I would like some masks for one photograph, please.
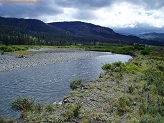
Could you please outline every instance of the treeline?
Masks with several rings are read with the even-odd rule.
[[[101,40],[97,39],[90,39],[83,37],[77,37],[65,35],[65,36],[61,34],[49,33],[39,32],[35,32],[27,30],[21,29],[15,27],[7,26],[1,26],[0,31],[0,44],[3,45],[48,45],[55,46],[72,45],[78,45],[76,44],[85,45],[92,45],[103,44],[99,42]]]
[[[141,44],[145,44],[145,42],[135,43],[137,39],[132,37],[127,38],[127,36],[125,39],[125,36],[117,37],[104,38],[102,37],[97,37],[79,36],[81,35],[76,36],[72,34],[67,34],[57,33],[51,32],[53,33],[48,32],[32,31],[26,29],[9,26],[0,25],[0,45],[45,45],[56,46],[75,45],[86,45],[96,46],[105,45],[126,45]],[[146,42],[149,44],[154,45],[158,45],[154,42]]]

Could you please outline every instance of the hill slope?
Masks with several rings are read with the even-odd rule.
[[[39,20],[33,19],[24,19],[20,18],[22,19],[14,18],[6,18],[0,17],[0,26],[5,26],[3,25],[9,26],[16,27],[21,29],[28,30],[36,32],[40,32],[53,33],[64,33],[64,31],[57,28],[53,26],[47,24]]]
[[[49,24],[59,28],[63,30],[69,31],[67,32],[73,34],[76,36],[86,38],[90,38],[97,41],[102,40],[107,43],[125,44],[129,44],[140,43],[144,44],[149,43],[147,44],[152,43],[145,40],[141,39],[135,36],[129,36],[121,35],[117,33],[115,33],[112,29],[105,27],[101,27],[101,26],[88,23],[80,22],[81,21],[77,21],[73,22],[59,22],[47,23]]]
[[[148,33],[140,34],[139,37],[145,39],[150,40],[154,40],[159,41],[164,43],[164,33],[157,33],[153,32],[155,33]]]
[[[92,24],[81,22],[61,22],[45,23],[39,20],[31,19],[6,18],[0,17],[0,44],[14,44],[43,45],[69,45],[76,44],[89,45],[104,44],[121,44],[119,45],[125,44],[132,45],[135,43],[140,44],[144,44],[161,45],[161,43],[153,41],[149,41],[144,39],[141,39],[135,36],[126,36],[115,33],[112,29]]]

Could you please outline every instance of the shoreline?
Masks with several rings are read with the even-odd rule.
[[[54,49],[50,48],[43,48],[39,49],[31,49],[28,51],[34,53],[32,54],[22,55],[11,53],[13,54],[10,54],[0,55],[0,72],[10,71],[25,68],[34,67],[38,66],[42,66],[59,63],[61,62],[65,62],[72,61],[76,60],[89,58],[97,56],[104,55],[105,53],[93,51],[88,51],[73,49],[68,49],[58,48]]]

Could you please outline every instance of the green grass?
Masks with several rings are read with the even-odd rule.
[[[26,51],[28,48],[28,46],[6,46],[2,45],[1,47],[0,45],[0,51],[3,55],[4,52],[9,52],[22,51]]]

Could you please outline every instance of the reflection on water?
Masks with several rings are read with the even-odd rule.
[[[88,59],[83,59],[75,61],[58,63],[59,64],[50,65],[41,67],[27,68],[8,72],[4,72],[0,73],[0,116],[3,117],[14,117],[18,116],[18,113],[14,112],[10,109],[9,102],[13,99],[17,98],[18,97],[31,97],[35,98],[35,101],[40,103],[43,104],[48,103],[46,104],[51,104],[56,101],[60,101],[62,100],[64,96],[68,95],[69,91],[70,91],[69,87],[69,83],[74,80],[80,78],[82,78],[85,82],[89,80],[93,79],[99,76],[100,72],[102,72],[101,66],[106,63],[110,63],[118,61],[127,62],[131,57],[126,55],[112,54],[109,53],[109,55],[103,55]]]

